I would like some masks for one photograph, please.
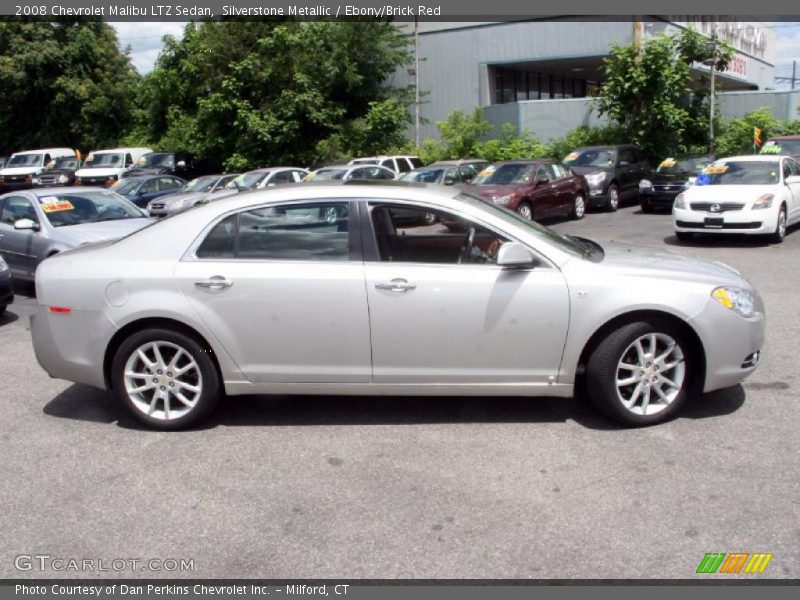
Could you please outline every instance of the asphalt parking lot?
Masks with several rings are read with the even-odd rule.
[[[96,572],[19,571],[14,564],[17,555],[45,554],[66,559],[191,559],[194,571],[122,570],[119,577],[359,578],[692,578],[706,552],[769,552],[775,555],[764,574],[737,577],[800,578],[800,404],[796,344],[800,334],[800,230],[791,231],[781,246],[740,238],[700,240],[682,245],[673,237],[669,214],[644,215],[631,206],[613,214],[592,212],[582,221],[553,223],[554,229],[595,239],[633,242],[726,262],[743,272],[758,287],[767,307],[767,341],[761,366],[743,385],[704,396],[674,421],[647,429],[621,429],[577,399],[455,398],[241,397],[227,400],[205,428],[176,434],[141,430],[104,392],[48,378],[35,361],[27,322],[36,302],[24,288],[0,324],[0,404],[4,416],[0,457],[3,548],[0,577],[98,576]]]

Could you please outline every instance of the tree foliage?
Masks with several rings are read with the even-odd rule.
[[[777,121],[769,108],[763,107],[755,111],[748,113],[742,118],[733,118],[729,121],[722,123],[720,133],[716,140],[716,151],[719,156],[729,156],[753,153],[753,140],[754,128],[758,127],[762,131],[761,136],[762,143],[772,136],[785,135],[800,135],[800,121]]]
[[[627,129],[621,126],[612,124],[599,127],[580,126],[568,132],[564,137],[552,140],[547,144],[546,155],[550,158],[557,160],[563,160],[565,156],[577,148],[584,146],[629,143],[629,135]]]
[[[663,156],[676,151],[685,150],[687,146],[708,141],[708,85],[704,76],[693,77],[691,65],[715,58],[715,68],[722,71],[726,68],[733,54],[732,48],[723,42],[719,42],[715,52],[706,46],[707,38],[688,28],[678,36],[662,35],[646,40],[640,48],[633,44],[613,46],[610,57],[604,60],[603,68],[606,79],[601,88],[596,103],[598,111],[629,131],[629,141],[637,144],[653,157]]]
[[[276,22],[209,22],[188,25],[181,41],[168,38],[154,70],[143,81],[137,127],[132,138],[149,140],[156,146],[186,148],[234,170],[273,164],[307,165],[326,155],[378,148],[378,140],[391,143],[406,126],[403,91],[382,85],[389,75],[410,59],[406,42],[388,22],[337,22],[288,20]]]
[[[2,101],[0,105],[0,150],[3,154],[17,150],[53,146],[67,146],[86,149],[113,146],[131,124],[132,106],[138,76],[127,54],[118,50],[116,34],[108,24],[96,21],[64,20],[49,22],[0,21],[0,79],[3,83]]]

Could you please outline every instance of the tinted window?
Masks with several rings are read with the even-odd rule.
[[[636,161],[635,155],[631,149],[628,148],[620,150],[619,157],[620,164],[624,162],[630,164],[634,164]]]
[[[158,179],[152,179],[143,183],[139,191],[141,193],[149,193],[158,191]]]
[[[413,168],[410,162],[405,159],[401,157],[396,159],[397,164],[399,172],[408,172]]]
[[[271,181],[268,183],[277,184],[281,184],[294,183],[295,179],[293,173],[290,171],[283,171],[275,174]]]
[[[213,228],[197,251],[198,258],[231,258],[265,260],[298,260],[345,261],[349,259],[348,206],[345,202],[321,203],[263,208],[240,213],[237,221],[236,216],[226,218]]]
[[[782,171],[784,180],[790,176],[791,176],[792,172],[791,173],[791,168],[788,161],[784,161],[782,165]]]
[[[380,164],[380,165],[395,171],[395,167],[392,159],[384,159]]]
[[[0,214],[0,221],[5,224],[12,225],[18,220],[27,218],[39,222],[32,204],[29,200],[25,198],[12,196],[6,199],[2,209],[2,214]]]
[[[423,163],[419,158],[415,157],[411,157],[409,160],[414,168],[419,168],[423,166]]]
[[[159,186],[160,190],[171,190],[179,188],[183,186],[183,183],[179,180],[169,177],[163,177],[159,179]]]
[[[442,169],[425,169],[425,170],[409,172],[400,178],[403,181],[408,181],[424,183],[438,183],[441,178],[442,173]]]
[[[459,169],[461,180],[465,182],[471,180],[477,174],[474,168],[470,166],[460,166]]]
[[[538,182],[542,181],[546,179],[551,179],[551,175],[548,171],[544,165],[542,165],[537,169],[536,176],[536,181]]]

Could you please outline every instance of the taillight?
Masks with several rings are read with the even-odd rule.
[[[51,313],[58,314],[68,314],[71,312],[71,308],[67,307],[50,306],[49,308],[49,312]]]

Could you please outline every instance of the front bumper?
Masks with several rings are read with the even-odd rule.
[[[640,190],[639,195],[641,204],[645,204],[656,207],[671,208],[673,205],[675,199],[680,192],[681,191],[669,192],[664,192]]]
[[[756,311],[754,316],[745,319],[733,311],[725,308],[715,300],[710,297],[704,310],[688,322],[700,335],[705,351],[706,373],[703,391],[707,392],[732,386],[741,382],[757,368],[765,340],[765,313],[762,301],[755,291],[751,289],[756,298]]]
[[[771,234],[776,230],[777,218],[770,209],[758,210],[741,210],[717,213],[673,208],[673,214],[674,228],[676,232],[722,234],[734,233],[760,235]]]
[[[606,189],[600,188],[595,189],[590,187],[587,199],[587,207],[593,208],[606,206],[608,202],[609,197]]]
[[[10,181],[7,179],[2,183],[0,183],[0,193],[3,193],[11,191],[30,189],[34,186],[31,180]]]

